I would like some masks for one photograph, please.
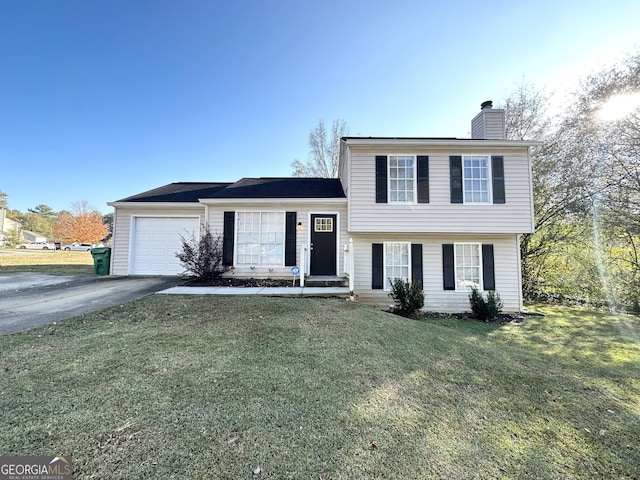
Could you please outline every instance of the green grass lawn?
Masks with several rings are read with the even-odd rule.
[[[0,452],[5,455],[72,454],[77,478],[247,478],[298,479],[529,478],[533,479],[640,478],[640,321],[635,317],[559,307],[539,307],[546,317],[528,317],[525,322],[499,325],[452,319],[409,320],[343,300],[164,296],[157,295],[50,326],[0,338]]]
[[[0,249],[0,274],[14,273],[19,272],[32,272],[58,274],[93,274],[93,258],[90,252],[68,251],[38,250],[4,249]]]

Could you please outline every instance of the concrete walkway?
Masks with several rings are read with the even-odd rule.
[[[202,287],[198,287],[176,286],[156,293],[161,294],[192,295],[216,295],[239,296],[263,296],[286,297],[342,297],[347,298],[349,295],[348,287],[226,287],[222,286]]]

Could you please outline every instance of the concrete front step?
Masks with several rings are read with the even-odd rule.
[[[348,287],[348,280],[346,277],[336,276],[323,276],[313,275],[315,276],[310,276],[305,279],[305,287]]]

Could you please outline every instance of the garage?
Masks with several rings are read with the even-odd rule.
[[[180,275],[184,270],[175,255],[181,249],[182,245],[180,235],[189,239],[192,233],[199,234],[199,217],[134,217],[132,228],[132,238],[130,268],[130,274],[139,275]]]

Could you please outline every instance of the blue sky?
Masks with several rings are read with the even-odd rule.
[[[640,48],[640,1],[541,0],[535,1],[317,1],[239,0],[228,2],[197,0],[43,0],[16,1],[0,0],[0,189],[8,194],[9,207],[23,211],[43,203],[58,211],[85,200],[105,214],[112,210],[106,203],[175,181],[234,181],[245,176],[289,176],[293,159],[307,160],[309,131],[322,119],[345,118],[354,136],[469,136],[470,122],[483,100],[503,98],[524,80],[561,93],[586,74]]]

